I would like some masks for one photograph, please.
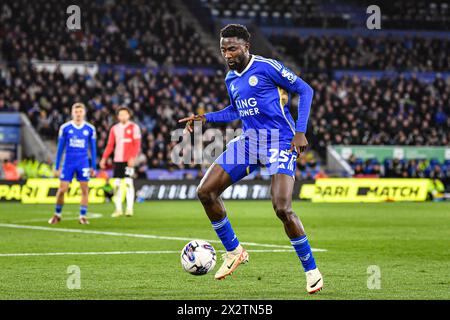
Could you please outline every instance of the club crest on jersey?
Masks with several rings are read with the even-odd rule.
[[[87,130],[83,130],[83,134],[84,136],[88,136],[89,135],[89,131]]]
[[[251,76],[248,81],[249,85],[252,86],[256,86],[258,82],[258,78],[255,76]]]
[[[71,134],[73,134],[73,130],[71,128],[68,133]]]
[[[283,77],[287,78],[288,81],[292,84],[296,81],[297,77],[293,72],[285,68],[283,68],[281,72],[282,76]]]

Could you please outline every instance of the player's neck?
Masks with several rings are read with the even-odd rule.
[[[80,127],[84,122],[84,120],[76,121],[77,120],[72,120],[73,123],[78,127]]]
[[[130,122],[131,121],[127,121],[125,122],[119,122],[120,125],[125,126],[129,124]]]
[[[252,56],[250,53],[247,58],[239,69],[240,70],[237,70],[238,73],[242,73],[248,65],[250,63]]]

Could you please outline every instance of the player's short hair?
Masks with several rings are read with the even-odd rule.
[[[78,102],[74,103],[72,106],[72,110],[80,108],[84,109],[86,112],[86,108],[85,104]]]
[[[116,114],[117,116],[120,112],[121,111],[127,111],[130,116],[130,118],[133,114],[130,108],[129,108],[125,106],[121,106],[116,110]]]
[[[251,36],[249,32],[245,26],[240,24],[229,24],[227,25],[221,29],[220,34],[221,37],[224,38],[237,37],[238,39],[242,39],[247,42],[249,42]]]

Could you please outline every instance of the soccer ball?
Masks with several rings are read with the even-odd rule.
[[[216,254],[215,250],[212,245],[205,241],[201,240],[193,240],[184,246],[181,252],[181,263],[184,270],[189,273],[193,275],[203,275],[207,273],[212,270],[215,266],[216,262]]]

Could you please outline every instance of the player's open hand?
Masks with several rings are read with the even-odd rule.
[[[91,177],[95,177],[97,174],[96,170],[92,168],[91,167],[90,173]]]
[[[297,153],[299,155],[305,151],[306,151],[308,144],[307,138],[306,138],[305,134],[300,132],[296,132],[292,141],[291,144],[290,152],[294,151],[294,149]]]
[[[191,116],[183,118],[178,121],[178,123],[182,123],[186,122],[186,127],[185,125],[184,133],[192,133],[193,131],[193,122],[196,121],[202,121],[204,124],[206,121],[206,117],[203,115],[191,115]]]

